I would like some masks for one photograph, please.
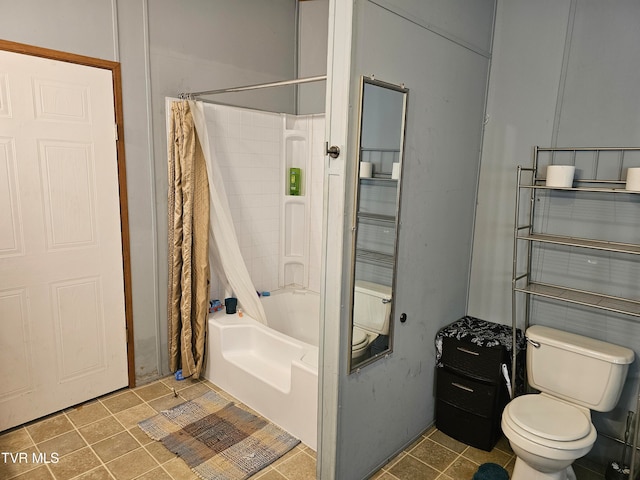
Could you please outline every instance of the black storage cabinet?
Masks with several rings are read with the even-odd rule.
[[[511,348],[512,344],[511,327],[501,325],[471,317],[465,317],[439,331],[436,337],[437,365],[436,372],[436,427],[447,435],[464,443],[483,450],[490,451],[501,436],[501,414],[510,397],[502,371],[502,364],[506,364],[511,371]],[[525,341],[519,329],[517,350],[524,353]],[[518,380],[516,388],[522,387]]]

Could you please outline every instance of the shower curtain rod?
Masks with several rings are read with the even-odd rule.
[[[259,84],[258,84],[214,90],[197,92],[181,93],[179,98],[192,98],[204,95],[212,95],[216,94],[238,92],[259,89],[280,86],[308,83],[326,80],[327,76],[325,74],[320,76],[308,77],[290,80]]]

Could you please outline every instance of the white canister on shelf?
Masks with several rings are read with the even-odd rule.
[[[361,163],[360,161],[360,169],[359,174],[360,178],[371,178],[373,174],[373,166],[371,162],[366,162],[362,161]]]
[[[394,162],[392,165],[392,179],[399,179],[400,175],[400,163],[398,162]]]
[[[575,166],[565,165],[548,165],[546,173],[546,186],[550,187],[565,188],[572,188],[575,171]]]
[[[626,183],[625,189],[631,191],[640,191],[640,167],[634,167],[632,168],[628,168],[627,172]]]

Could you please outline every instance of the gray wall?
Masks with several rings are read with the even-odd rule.
[[[297,78],[325,75],[327,71],[327,48],[329,0],[299,1],[298,57]],[[326,82],[309,83],[298,86],[298,114],[325,113],[325,98]]]
[[[592,0],[543,0],[535,2],[518,0],[498,3],[495,36],[480,179],[468,313],[504,324],[511,323],[511,270],[516,166],[531,164],[531,146],[632,146],[640,144],[640,97],[636,94],[640,79],[640,49],[640,4],[633,0],[611,0],[604,2]]]
[[[7,40],[121,62],[122,67],[125,138],[129,209],[136,373],[137,383],[143,383],[168,372],[166,338],[166,144],[164,98],[188,90],[204,90],[293,78],[295,62],[295,0],[245,0],[241,2],[220,0],[192,0],[188,2],[132,0],[58,0],[54,2],[46,0],[0,0],[0,38]],[[247,103],[255,107],[291,111],[295,108],[293,90],[283,92],[230,98],[235,103]]]
[[[469,314],[500,323],[511,324],[511,277],[516,165],[531,165],[531,146],[640,146],[640,96],[636,93],[640,80],[640,3],[634,0],[537,0],[498,1],[490,86],[480,180],[468,308]],[[636,320],[589,309],[567,308],[566,304],[534,300],[532,322],[544,324],[628,346],[640,354],[640,328]],[[589,259],[572,252],[571,265],[565,263],[567,256],[556,256],[552,252],[537,257],[536,264],[547,266],[547,271],[564,268],[564,280],[575,281],[585,273],[591,276],[591,283],[581,287],[599,290],[598,281],[612,282],[619,290],[621,281],[628,280],[627,294],[637,295],[638,270],[627,264],[622,268],[614,256],[589,255]],[[604,205],[589,197],[578,202],[574,199],[564,199],[564,210],[572,212],[572,221],[590,219],[594,230],[608,224],[614,214],[627,225],[616,229],[616,236],[635,243],[640,242],[640,228],[638,224],[638,199],[632,198],[630,204]],[[619,407],[610,414],[594,414],[594,422],[600,433],[621,437],[627,410],[635,410],[638,369],[637,360],[630,373]],[[591,455],[602,464],[616,454],[616,445],[601,438]],[[621,202],[630,196],[618,196],[614,202]]]
[[[360,75],[375,75],[376,79],[406,86],[409,90],[398,249],[397,281],[394,297],[393,353],[349,375],[342,367],[339,372],[339,399],[335,478],[364,478],[419,435],[434,419],[435,336],[437,329],[465,315],[479,159],[492,33],[494,1],[356,1],[350,126],[357,126],[358,82]],[[352,207],[351,180],[355,167],[346,156],[347,212]],[[341,339],[348,339],[348,318],[342,318]],[[349,143],[358,141],[354,129],[349,132]],[[323,449],[322,467],[326,468],[328,452]],[[407,313],[407,323],[399,323],[398,316]],[[348,282],[350,269],[346,266],[342,277]],[[348,289],[345,285],[343,303],[348,304]],[[341,348],[340,355],[348,356],[348,348]],[[347,266],[351,252],[344,251]],[[348,233],[344,245],[349,245]]]

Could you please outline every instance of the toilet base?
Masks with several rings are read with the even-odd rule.
[[[518,457],[517,456],[511,480],[578,480],[573,470],[572,466],[570,466],[565,469],[558,472],[550,473],[545,473],[534,469]]]

